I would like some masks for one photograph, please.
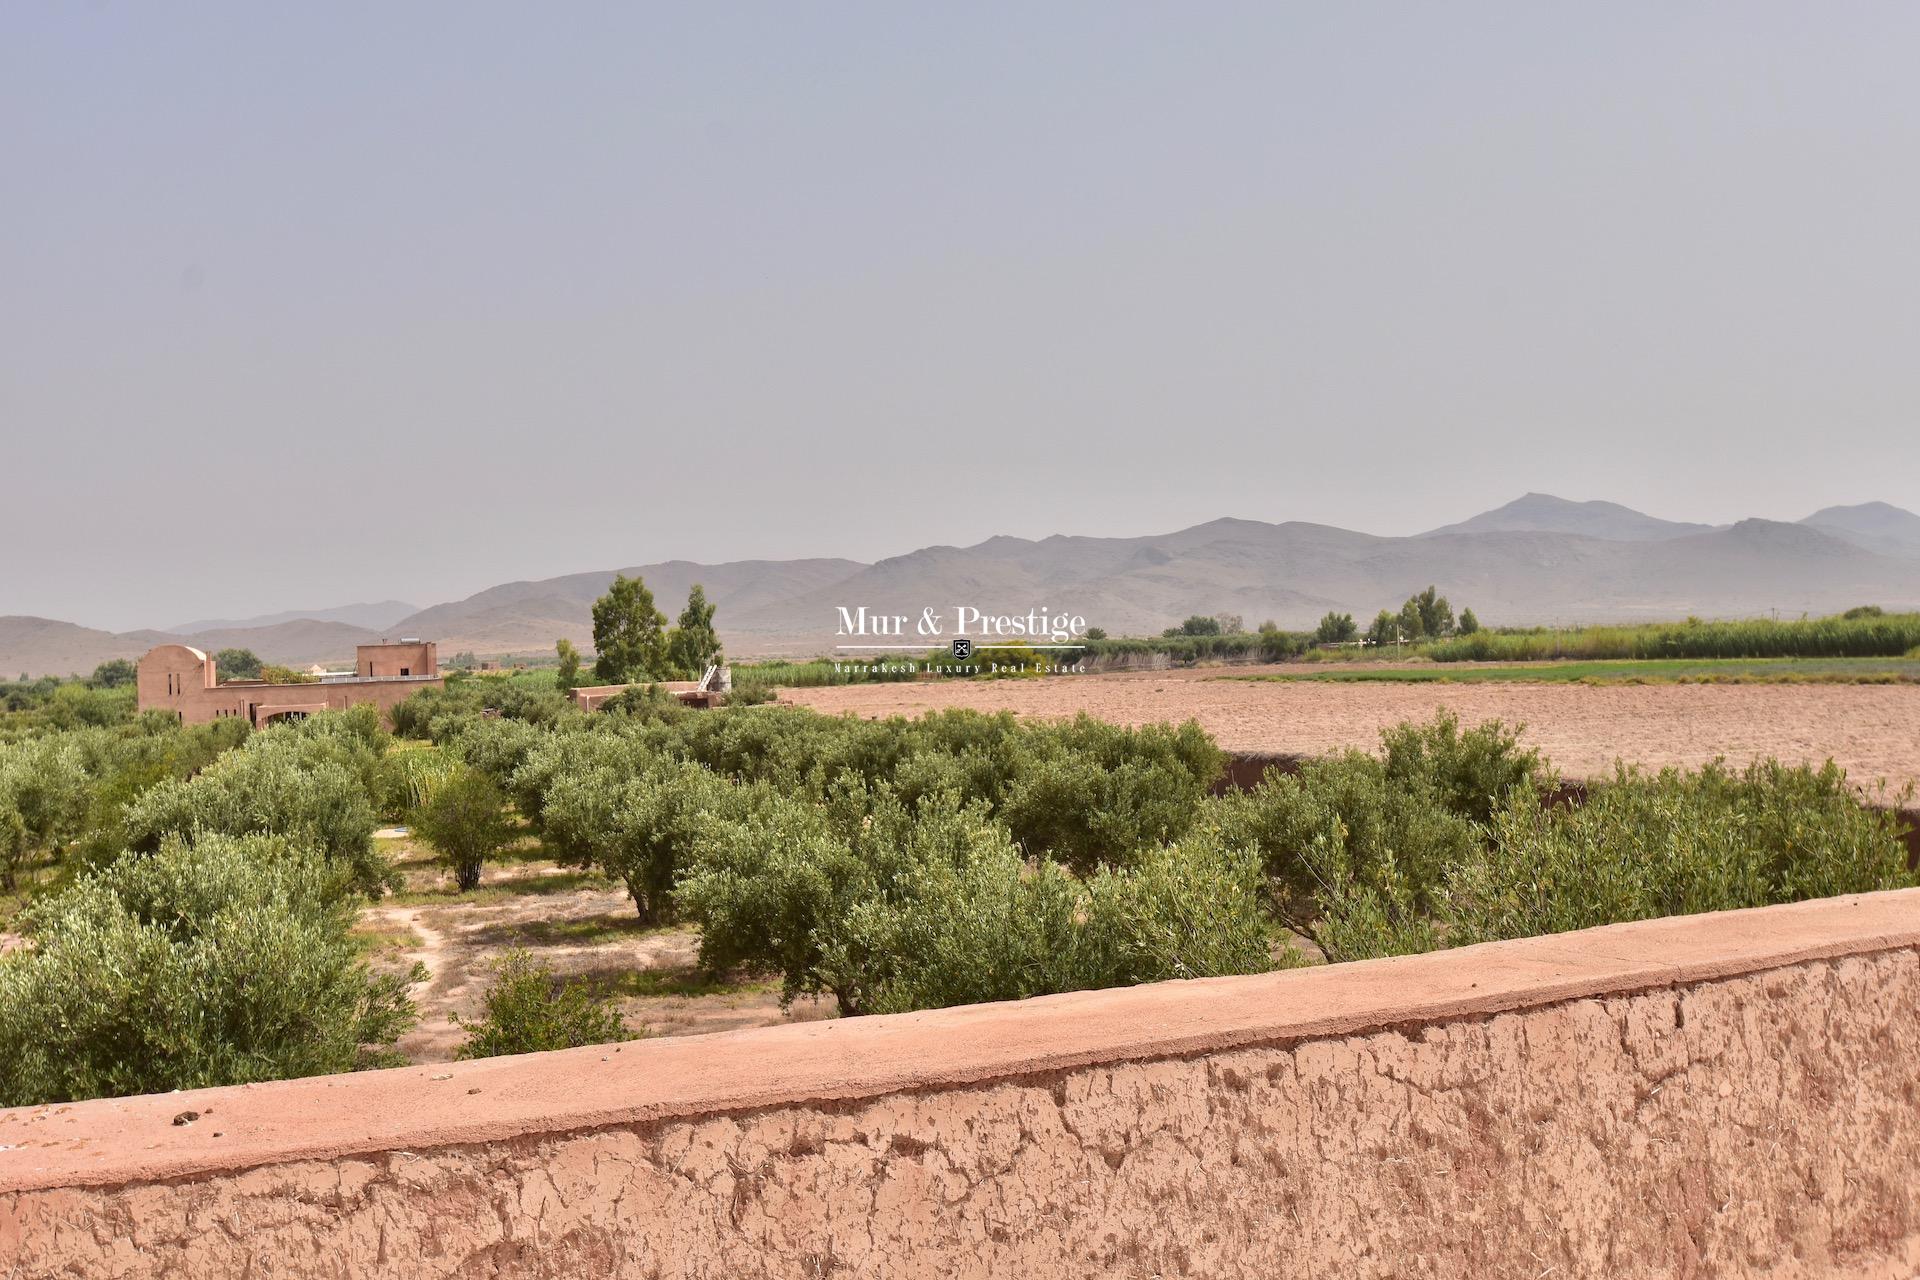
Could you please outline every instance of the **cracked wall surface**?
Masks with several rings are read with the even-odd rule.
[[[46,1188],[0,1196],[0,1275],[23,1276],[1049,1277],[1896,1276],[1920,1270],[1920,952],[1898,948],[1685,985],[1178,1058],[1103,1063],[1003,1080],[418,1151],[389,1151],[119,1186]]]

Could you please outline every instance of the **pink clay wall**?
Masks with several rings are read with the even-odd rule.
[[[223,717],[238,717],[263,726],[285,713],[347,708],[365,703],[377,706],[390,726],[392,709],[421,688],[445,686],[438,673],[433,642],[393,646],[360,646],[360,666],[377,668],[378,681],[313,682],[275,685],[257,681],[218,682],[214,660],[197,649],[175,644],[158,646],[142,657],[137,666],[137,702],[140,710],[161,709],[177,712],[184,724],[205,724]],[[396,676],[401,665],[421,661],[426,667],[412,667],[416,674],[403,678]]]
[[[960,1009],[221,1090],[0,1112],[0,1256],[18,1276],[1134,1276],[1361,1277],[1912,1276],[1920,1261],[1920,890],[1583,932],[1359,965]]]

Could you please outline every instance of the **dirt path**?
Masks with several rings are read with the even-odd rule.
[[[648,928],[641,924],[626,893],[602,880],[537,857],[519,856],[485,870],[479,890],[457,894],[444,867],[402,837],[388,846],[407,882],[401,894],[366,908],[358,929],[381,939],[374,963],[398,972],[423,963],[429,976],[410,990],[421,1020],[396,1046],[413,1062],[450,1061],[467,1035],[448,1015],[472,1019],[481,1015],[492,963],[514,946],[525,948],[563,977],[582,979],[619,1009],[630,1028],[658,1035],[692,1034],[831,1016],[830,1006],[802,1001],[789,1013],[780,1009],[777,983],[730,976],[715,978],[698,970],[698,931],[687,927]]]
[[[375,906],[362,912],[361,928],[381,933],[411,934],[419,941],[398,954],[394,968],[404,972],[417,963],[425,967],[427,979],[414,984],[409,994],[422,1015],[415,1028],[399,1041],[397,1047],[413,1061],[450,1060],[464,1035],[447,1018],[447,1012],[456,1007],[469,1011],[479,1000],[469,996],[473,973],[467,964],[449,964],[446,934],[426,920],[426,909],[415,906]]]
[[[1082,711],[1123,725],[1196,719],[1227,749],[1316,753],[1349,746],[1376,747],[1379,730],[1406,719],[1424,719],[1445,706],[1469,723],[1495,718],[1526,725],[1525,739],[1540,748],[1568,775],[1587,777],[1609,774],[1616,758],[1649,765],[1698,766],[1721,754],[1739,763],[1761,754],[1814,763],[1833,757],[1857,783],[1884,778],[1896,786],[1920,782],[1920,685],[1690,685],[1594,686],[1555,684],[1421,684],[1255,681],[1226,678],[1260,669],[1197,668],[1193,670],[992,681],[959,680],[782,690],[781,700],[826,712],[875,717],[959,706],[1047,718],[1068,718]]]

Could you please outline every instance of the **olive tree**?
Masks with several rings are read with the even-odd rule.
[[[352,711],[323,713],[304,722],[253,734],[242,748],[228,752],[191,779],[169,778],[152,787],[127,807],[122,820],[131,851],[153,853],[170,834],[194,842],[206,834],[275,834],[310,849],[344,871],[359,890],[376,896],[398,877],[373,845],[372,834],[377,824],[372,798],[381,788],[379,757],[371,743],[378,738],[377,714],[367,707]]]
[[[469,1020],[450,1013],[450,1020],[467,1032],[467,1039],[455,1056],[464,1059],[547,1051],[634,1039],[617,1011],[595,1001],[585,981],[578,979],[559,981],[549,966],[516,947],[491,966],[494,978],[484,998],[484,1016]]]
[[[149,857],[128,858],[26,908],[20,923],[34,945],[0,957],[0,1105],[11,1106],[307,1076],[396,1063],[392,1044],[415,1020],[406,975],[375,975],[350,934],[356,902],[337,866],[279,837],[207,835],[193,843],[171,836]]]
[[[459,891],[466,892],[478,887],[483,864],[513,838],[513,827],[505,812],[506,795],[488,775],[462,763],[429,786],[424,800],[413,814],[413,829],[447,859],[454,871]]]

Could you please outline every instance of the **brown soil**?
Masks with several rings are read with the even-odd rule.
[[[448,870],[429,851],[401,836],[381,841],[401,867],[406,884],[401,893],[364,910],[357,928],[375,938],[374,963],[399,972],[423,963],[429,975],[410,992],[421,1020],[396,1046],[412,1062],[452,1060],[466,1035],[448,1016],[479,1017],[493,962],[511,947],[524,947],[563,976],[583,978],[620,1010],[630,1029],[654,1035],[683,1035],[829,1017],[833,1006],[801,999],[788,1014],[780,1009],[778,982],[738,975],[706,976],[697,968],[698,930],[686,927],[649,928],[642,926],[625,891],[614,884],[546,860],[535,846],[516,849],[499,865],[490,865],[473,894],[457,893]]]
[[[960,706],[1053,719],[1082,712],[1127,725],[1195,719],[1227,750],[1315,753],[1352,746],[1377,747],[1379,730],[1406,719],[1425,719],[1444,706],[1469,723],[1495,718],[1526,725],[1524,736],[1569,777],[1594,777],[1610,773],[1616,758],[1651,766],[1698,766],[1720,755],[1739,763],[1760,755],[1816,763],[1831,757],[1859,784],[1885,779],[1894,787],[1920,783],[1920,687],[1900,685],[1699,685],[1423,684],[1251,681],[1228,678],[1284,668],[1197,668],[1192,670],[1007,680],[954,680],[782,690],[781,701],[870,718]]]

